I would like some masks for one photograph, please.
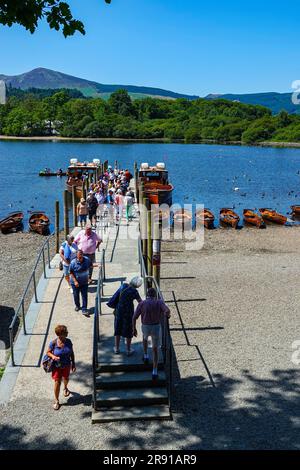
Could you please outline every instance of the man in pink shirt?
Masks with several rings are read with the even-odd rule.
[[[161,300],[156,298],[156,290],[153,288],[149,288],[147,294],[147,299],[139,303],[133,317],[133,330],[134,336],[137,336],[136,321],[140,315],[142,323],[143,343],[144,353],[143,360],[145,364],[149,363],[148,348],[148,338],[150,335],[152,340],[153,360],[153,366],[152,379],[155,380],[158,378],[158,348],[160,345],[160,324],[164,316],[170,317],[170,311],[166,304]]]
[[[93,233],[91,226],[87,224],[85,230],[81,230],[75,238],[75,242],[78,246],[79,250],[82,250],[84,255],[90,259],[91,263],[89,270],[89,285],[92,281],[93,265],[95,262],[95,253],[98,248],[102,242],[102,240],[95,231]]]

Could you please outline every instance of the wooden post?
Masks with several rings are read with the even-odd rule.
[[[66,189],[64,192],[64,230],[65,240],[69,232],[69,221],[68,204],[68,192]]]
[[[153,231],[153,252],[152,256],[153,276],[160,287],[160,275],[161,253],[161,216],[159,212],[159,210],[157,214],[155,214]]]
[[[150,201],[147,198],[147,272],[149,276],[152,276],[152,214]]]
[[[138,188],[138,173],[137,164],[138,163],[134,162],[134,174],[135,190],[135,200],[137,201],[139,200],[138,191],[139,191]]]
[[[72,201],[73,217],[73,221],[74,227],[77,227],[78,223],[77,216],[77,202],[76,191],[76,187],[74,186],[72,186]]]
[[[145,196],[142,201],[141,214],[140,213],[141,219],[141,237],[142,241],[143,257],[145,261],[145,267],[147,268],[147,218],[147,208],[146,210],[147,204],[147,200]]]
[[[87,177],[85,181],[86,189],[86,198],[89,192],[89,177]]]
[[[59,216],[60,218],[59,209],[59,201],[56,201],[55,204],[55,239],[56,253],[59,253],[60,244],[59,237]]]

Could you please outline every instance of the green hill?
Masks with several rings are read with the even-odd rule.
[[[14,76],[0,75],[0,80],[4,80],[8,86],[25,90],[30,88],[43,89],[78,89],[85,97],[103,97],[105,100],[113,92],[119,89],[126,89],[133,99],[138,99],[144,97],[157,97],[166,99],[176,99],[178,98],[195,99],[199,97],[174,92],[162,89],[150,87],[117,84],[107,85],[83,79],[55,71],[44,68],[37,68],[29,72]]]
[[[209,95],[205,98],[213,100],[222,98],[231,101],[237,101],[245,104],[260,105],[271,109],[273,114],[277,114],[281,111],[284,110],[291,114],[300,114],[300,106],[293,104],[292,99],[292,93],[287,93],[265,92],[267,93],[245,94],[233,94],[213,95]]]

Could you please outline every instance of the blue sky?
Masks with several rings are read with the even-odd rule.
[[[104,4],[104,0],[69,0],[73,13],[86,24],[86,37],[79,34],[65,40],[62,34],[50,29],[42,22],[38,31],[33,35],[17,25],[11,28],[0,26],[0,72],[9,75],[17,74],[39,67],[49,68],[103,83],[115,83],[153,86],[203,96],[209,93],[245,93],[269,91],[291,92],[291,82],[300,78],[300,45],[299,26],[300,4],[294,1],[262,0],[243,1],[239,0],[216,1],[186,0],[112,0],[111,5]]]

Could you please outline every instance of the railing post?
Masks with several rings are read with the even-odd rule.
[[[25,319],[25,313],[24,298],[22,300],[22,313],[23,329],[24,335],[27,335]]]
[[[10,344],[11,360],[12,366],[15,367],[14,352],[13,335],[13,327],[9,327],[9,332]]]
[[[47,245],[48,261],[48,268],[51,269],[50,256],[50,252],[49,237],[47,241]]]
[[[76,192],[76,188],[73,184],[72,189],[72,205],[73,217],[73,221],[74,227],[77,227],[78,223],[77,218],[77,201]]]
[[[55,204],[55,239],[56,253],[59,253],[59,246],[60,248],[59,239],[59,220],[60,216],[59,205],[59,201],[56,201]]]
[[[45,255],[44,248],[43,246],[42,255],[43,263],[43,267],[44,279],[46,279],[46,270],[45,259]]]
[[[66,240],[68,233],[69,235],[69,222],[68,205],[68,192],[66,189],[64,192],[64,235]]]
[[[34,292],[35,298],[35,302],[38,303],[37,290],[36,286],[36,282],[35,271],[33,273]]]
[[[152,276],[152,214],[150,201],[147,198],[147,270],[148,276]],[[151,282],[150,285],[151,287]]]
[[[106,280],[106,273],[105,258],[105,249],[103,249],[103,280]]]

